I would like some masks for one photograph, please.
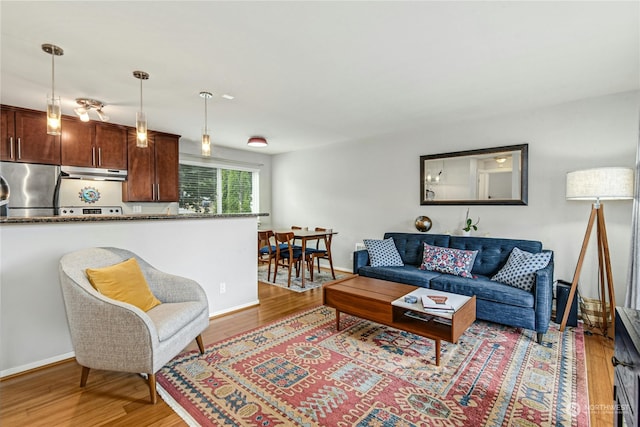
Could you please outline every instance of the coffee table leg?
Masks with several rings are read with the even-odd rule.
[[[340,311],[336,310],[336,330],[339,331],[340,331]]]
[[[436,365],[439,366],[440,366],[440,358],[441,346],[441,342],[440,338],[435,340],[436,344]]]

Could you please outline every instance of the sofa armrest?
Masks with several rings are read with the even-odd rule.
[[[353,272],[354,274],[358,274],[359,269],[364,266],[369,265],[369,258],[368,251],[366,250],[358,250],[360,251],[355,251],[353,254]]]
[[[553,251],[545,250],[542,252],[551,252],[551,259],[546,267],[537,271],[535,284],[533,289],[535,302],[535,311],[536,331],[539,333],[546,333],[550,324],[553,294],[553,278],[554,268]]]

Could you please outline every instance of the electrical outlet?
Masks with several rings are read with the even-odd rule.
[[[221,282],[220,285],[220,293],[222,294],[226,293],[226,284],[225,282]]]

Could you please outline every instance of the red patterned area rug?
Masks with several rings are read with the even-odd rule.
[[[542,345],[536,344],[533,332],[477,321],[467,331],[456,344],[442,342],[441,367],[435,366],[435,343],[422,337],[347,315],[341,316],[342,331],[336,331],[334,309],[319,307],[208,346],[204,355],[192,351],[178,356],[157,374],[160,395],[189,425],[254,426],[520,426],[589,426],[589,419],[583,330],[579,327],[566,329],[562,335],[553,323]]]

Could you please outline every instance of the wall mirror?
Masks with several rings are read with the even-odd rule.
[[[528,195],[528,144],[515,145],[420,156],[420,205],[527,205]]]

